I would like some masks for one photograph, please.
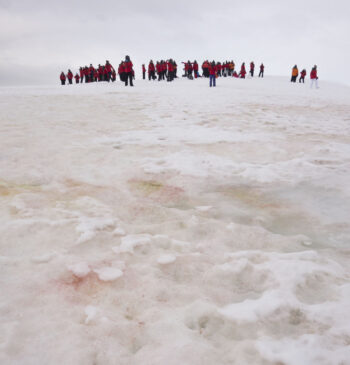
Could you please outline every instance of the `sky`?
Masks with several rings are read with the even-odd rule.
[[[75,73],[80,66],[103,63],[108,59],[115,67],[129,54],[135,66],[136,76],[140,75],[141,65],[152,60],[173,58],[179,63],[189,60],[201,62],[206,59],[219,61],[232,60],[238,65],[254,61],[257,66],[263,61],[266,75],[282,75],[289,79],[292,66],[297,64],[299,69],[306,68],[308,75],[312,66],[317,64],[320,81],[327,80],[350,84],[350,74],[348,69],[350,62],[350,0],[296,0],[292,1],[276,0],[222,0],[218,1],[198,0],[191,1],[137,0],[68,0],[0,0],[0,85],[59,84],[59,74],[69,68]]]

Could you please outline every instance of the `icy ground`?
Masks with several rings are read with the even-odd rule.
[[[217,89],[209,89],[207,80],[178,80],[171,84],[137,80],[135,88],[126,88],[119,83],[29,88],[0,88],[0,364],[51,365],[208,365],[349,365],[350,358],[350,88],[321,81],[320,90],[310,90],[308,85],[290,84],[287,79],[273,78],[251,80],[219,79]]]

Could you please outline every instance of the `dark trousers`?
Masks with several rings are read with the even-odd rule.
[[[147,73],[143,72],[143,78],[145,81],[145,74]]]
[[[301,76],[299,79],[299,83],[303,82],[304,84],[304,77]]]
[[[291,82],[294,82],[295,84],[297,77],[298,76],[292,76],[291,78]]]
[[[69,79],[69,84],[72,84],[72,79]]]
[[[130,85],[130,86],[134,86],[133,85],[132,79],[133,80],[132,72],[127,72],[129,73],[125,73],[125,86],[128,86],[128,81]]]
[[[254,70],[250,70],[251,77],[255,76],[254,75]]]
[[[259,77],[263,77],[264,71],[262,70],[260,70]]]
[[[211,86],[215,87],[216,85],[216,77],[215,75],[211,75],[209,76],[210,82],[210,87],[213,87]]]
[[[61,80],[61,85],[65,85],[65,80]]]

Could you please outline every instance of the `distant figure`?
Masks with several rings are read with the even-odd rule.
[[[214,61],[210,64],[209,65],[209,71],[210,87],[216,87],[216,76],[217,68]]]
[[[253,61],[250,63],[250,72],[252,78],[254,75],[254,73],[255,65]]]
[[[239,77],[245,79],[246,71],[245,67],[245,63],[242,63],[240,72],[239,76],[241,76]]]
[[[142,70],[143,78],[145,81],[146,70],[145,66],[146,65],[142,64]]]
[[[78,73],[77,72],[75,76],[74,77],[77,85],[79,83],[80,77]]]
[[[106,60],[105,68],[106,74],[106,81],[110,82],[111,80],[112,82],[112,73],[114,70],[113,66],[110,64],[108,60]]]
[[[208,61],[209,60],[207,60],[203,62],[202,67],[202,73],[203,77],[209,78],[209,69],[210,65]]]
[[[118,73],[119,75],[120,81],[125,82],[125,71],[124,62],[121,62],[119,65],[118,69]]]
[[[153,62],[153,60],[150,60],[148,67],[148,78],[150,82],[151,78],[153,79],[151,80],[155,80],[156,79],[155,72],[155,66]]]
[[[84,70],[81,66],[79,69],[80,77],[80,83],[83,83],[84,75]]]
[[[264,73],[264,67],[263,62],[260,66],[260,70],[259,75],[258,77],[262,77],[263,79]]]
[[[125,86],[128,86],[128,80],[130,86],[133,87],[133,64],[131,61],[129,56],[126,56],[125,59]]]
[[[292,73],[291,82],[294,82],[295,83],[297,78],[299,74],[299,72],[297,66],[298,65],[295,65],[292,70]]]
[[[306,71],[307,70],[303,69],[300,74],[299,83],[303,82],[304,84],[304,80],[306,75]]]
[[[196,77],[194,78],[200,77],[198,71],[199,68],[198,65],[197,61],[195,60],[193,64],[194,77]]]
[[[315,65],[312,69],[310,75],[311,83],[310,88],[312,88],[314,84],[317,89],[319,88],[318,85],[317,67],[316,65]]]
[[[69,68],[67,75],[67,79],[68,77],[69,84],[72,84],[73,74],[71,70]]]
[[[64,72],[63,73],[62,71],[60,75],[61,85],[65,85],[66,80],[66,76],[65,76]]]

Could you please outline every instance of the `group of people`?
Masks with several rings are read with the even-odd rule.
[[[177,64],[174,60],[170,59],[166,60],[168,61],[160,60],[162,61],[157,61],[155,65],[151,59],[149,63],[147,71],[148,71],[148,80],[154,80],[158,79],[158,81],[165,80],[169,82],[173,81],[177,76]],[[144,63],[142,66],[142,71],[143,79],[147,78],[146,77],[146,68]]]
[[[193,62],[189,61],[183,62],[184,66],[184,76],[190,79],[202,77],[209,78],[209,87],[216,86],[216,77],[226,77],[245,78],[247,73],[244,61],[238,74],[235,69],[235,64],[232,60],[223,62],[210,62],[207,60],[202,63],[202,75],[199,74],[199,66],[196,60]],[[74,77],[76,84],[85,82],[85,83],[105,81],[110,82],[116,81],[116,71],[107,59],[105,65],[99,65],[96,68],[92,65],[79,68],[79,73],[74,74],[69,68],[67,74],[61,72],[60,76],[61,84],[65,86],[67,79],[69,84],[73,84]],[[148,65],[147,71],[144,63],[142,69],[143,79],[146,79],[146,70],[148,73],[148,80],[162,80],[173,81],[177,76],[177,64],[173,59],[162,60],[155,63],[151,60]],[[125,83],[125,86],[133,86],[133,79],[136,77],[133,69],[133,64],[129,56],[125,56],[125,60],[121,61],[118,67],[118,74],[121,81]],[[291,82],[295,83],[299,75],[299,83],[304,82],[307,73],[305,68],[300,73],[296,64],[292,69]],[[317,66],[315,65],[310,72],[311,86],[318,88]],[[252,60],[249,67],[249,75],[254,78],[255,65]],[[264,77],[264,64],[261,63],[258,77]]]
[[[79,72],[74,75],[70,68],[67,73],[61,72],[60,77],[61,85],[65,85],[68,79],[68,84],[73,84],[73,77],[75,80],[76,84],[82,83],[99,82],[103,81],[112,82],[116,81],[116,72],[113,66],[107,60],[104,66],[99,64],[96,68],[92,65],[79,68]],[[133,86],[134,73],[133,66],[129,56],[126,56],[124,61],[119,64],[118,71],[119,76],[121,81],[125,83],[126,87],[127,85]]]
[[[108,60],[107,60],[104,66],[100,64],[96,68],[92,65],[79,68],[79,72],[74,75],[70,68],[67,73],[61,72],[60,76],[61,84],[65,85],[67,79],[69,84],[73,84],[73,77],[75,80],[76,84],[85,82],[86,83],[92,82],[103,81],[112,82],[116,80],[116,74],[115,70]]]
[[[317,70],[317,66],[315,65],[312,69],[310,73],[311,84],[310,85],[311,88],[315,85],[316,88],[318,88],[318,81]],[[299,75],[299,71],[297,65],[294,65],[293,69],[292,67],[292,71],[291,82],[295,83]],[[299,83],[304,83],[306,74],[307,74],[306,69],[304,69],[300,72]]]

